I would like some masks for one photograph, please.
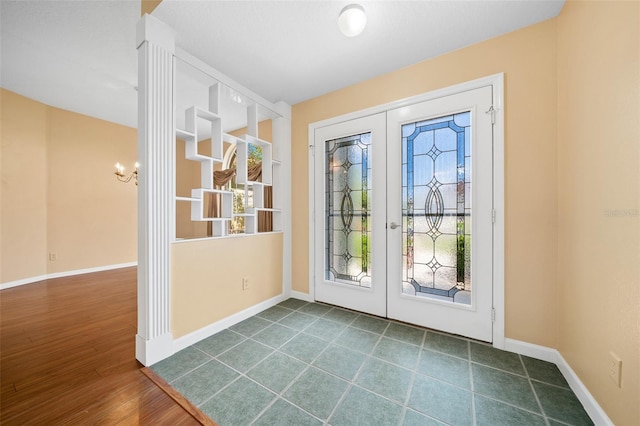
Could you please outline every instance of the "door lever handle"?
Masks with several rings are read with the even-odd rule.
[[[400,225],[394,222],[391,222],[389,225],[389,226],[391,229],[395,229],[399,227]]]

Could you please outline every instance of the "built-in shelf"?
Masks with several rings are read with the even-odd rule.
[[[235,144],[239,141],[243,142],[245,141],[241,138],[227,133],[223,133],[223,141],[227,143],[234,144]]]
[[[273,212],[278,212],[282,211],[280,209],[272,208],[247,208],[247,213],[249,213],[252,215],[258,214],[257,213],[258,211]]]
[[[176,129],[175,132],[178,139],[186,140],[191,139],[195,139],[195,134],[184,130],[178,129]]]
[[[176,202],[189,202],[191,206],[191,221],[210,222],[212,229],[212,238],[226,236],[230,221],[237,217],[244,217],[245,229],[246,234],[258,233],[258,215],[260,211],[272,213],[274,231],[282,231],[281,209],[265,206],[264,187],[272,187],[272,205],[277,207],[281,204],[275,200],[281,200],[280,188],[281,178],[281,162],[273,156],[273,144],[258,137],[258,104],[253,104],[247,107],[247,134],[241,137],[235,136],[223,131],[223,117],[219,116],[221,88],[217,83],[209,87],[209,104],[207,109],[194,105],[185,110],[185,129],[175,129],[175,137],[185,141],[184,158],[200,163],[200,188],[192,188],[191,197],[175,196]],[[233,211],[233,192],[215,189],[213,177],[216,163],[223,163],[224,152],[223,147],[224,143],[236,145],[236,183],[245,186],[247,192],[251,188],[253,202],[251,208],[247,204],[250,197],[245,197],[245,213],[237,213]],[[249,181],[248,176],[249,152],[252,145],[260,148],[262,152],[262,175],[260,181]],[[206,212],[208,197],[217,196],[220,217],[208,217],[210,212]]]

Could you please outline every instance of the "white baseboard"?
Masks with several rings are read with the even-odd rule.
[[[14,287],[50,279],[71,276],[117,269],[128,267],[137,266],[137,262],[133,262],[123,263],[83,269],[60,272],[32,277],[0,284],[0,290],[2,290]]]
[[[581,381],[577,375],[558,351],[558,361],[556,364],[567,381],[569,385],[576,395],[593,421],[596,425],[613,426],[614,424],[610,419],[591,394],[586,387]]]
[[[124,268],[129,267],[137,266],[137,260],[136,262],[132,262],[117,264],[103,266],[69,271],[62,272],[50,274],[47,275],[47,279],[71,276],[90,273]]]
[[[173,345],[175,353],[181,350],[217,333],[238,323],[263,311],[279,303],[286,298],[282,294],[252,306],[244,310],[197,330],[179,338],[174,340]]]
[[[557,364],[559,354],[557,350],[555,349],[508,338],[505,338],[504,350],[517,353],[523,355],[549,362]]]
[[[0,284],[0,290],[2,290],[14,287],[32,283],[45,280],[49,277],[45,274],[46,275],[42,275],[23,279],[12,281],[5,283]]]
[[[290,295],[291,298],[293,298],[309,302],[313,302],[314,300],[312,299],[310,294],[306,293],[299,292],[297,291],[291,290]]]
[[[572,390],[581,403],[593,422],[597,425],[608,426],[613,426],[613,423],[570,366],[562,356],[558,350],[512,339],[505,338],[505,350],[556,364],[562,374]]]

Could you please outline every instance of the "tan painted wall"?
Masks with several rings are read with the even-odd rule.
[[[48,273],[53,273],[137,261],[137,188],[133,182],[126,184],[118,182],[113,174],[115,162],[121,162],[126,168],[125,173],[132,171],[137,155],[137,133],[135,129],[55,108],[49,107],[47,204],[48,208],[48,251],[57,253],[57,261],[49,263]]]
[[[556,213],[557,198],[556,187],[556,21],[550,20],[545,22],[411,66],[293,106],[292,121],[293,290],[308,293],[308,245],[308,167],[307,163],[308,127],[310,123],[500,72],[505,72],[505,110],[506,249],[505,270],[506,322],[506,337],[557,348],[557,325],[556,236],[557,232]]]
[[[200,166],[199,162],[189,160],[185,158],[184,141],[178,139],[176,142],[176,196],[191,197],[191,189],[201,187]],[[176,238],[187,239],[207,237],[207,226],[206,222],[197,222],[191,221],[191,203],[182,201],[176,203]],[[204,154],[211,154],[208,152],[200,151]]]
[[[136,160],[136,131],[137,130],[48,106],[2,89],[2,283],[35,277],[45,274],[89,268],[136,261],[136,203],[137,191],[134,183],[124,184],[118,182],[113,174],[117,160],[131,168]],[[47,261],[50,251],[56,254],[57,261]]]
[[[282,293],[282,232],[247,236],[241,236],[222,239],[211,239],[176,243],[172,244],[172,282],[171,286],[172,310],[172,332],[174,338],[179,338]],[[249,290],[242,290],[242,277],[249,278]]]
[[[142,16],[146,14],[151,14],[155,8],[163,1],[161,0],[141,0],[141,16]]]
[[[558,85],[559,89],[558,152],[559,245],[560,321],[560,351],[614,423],[620,425],[640,425],[640,227],[640,2],[574,2],[566,3],[558,19]],[[618,388],[608,377],[608,355],[611,350],[623,360],[622,388]]]
[[[4,89],[0,89],[1,111],[0,127],[1,144],[0,237],[1,244],[0,259],[0,282],[4,283],[36,276],[46,275],[47,271],[47,215],[46,192],[47,170],[47,120],[48,108],[44,105]]]

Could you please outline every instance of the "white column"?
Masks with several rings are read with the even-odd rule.
[[[174,115],[174,67],[175,35],[173,30],[152,16],[146,15],[139,20],[137,27],[138,73],[138,159],[139,163],[138,210],[138,329],[136,337],[136,358],[147,367],[173,354],[173,338],[171,333],[170,312],[171,305],[170,288],[171,243],[175,228],[174,171],[175,158]]]

